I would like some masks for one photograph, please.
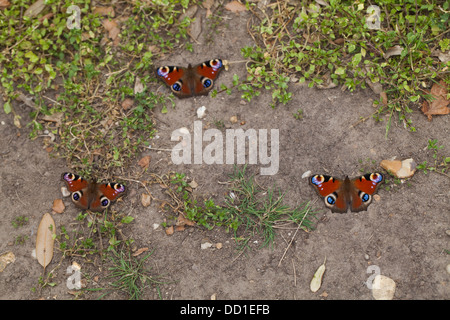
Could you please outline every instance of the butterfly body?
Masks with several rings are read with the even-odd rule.
[[[122,194],[126,192],[125,186],[119,183],[102,183],[90,182],[78,175],[71,173],[62,173],[62,180],[65,181],[69,191],[72,192],[71,197],[73,203],[82,209],[88,209],[95,212],[100,212],[105,209]]]
[[[324,198],[325,205],[333,212],[346,213],[349,208],[353,212],[365,211],[372,201],[372,196],[377,190],[384,178],[384,176],[380,173],[371,173],[350,180],[347,175],[344,180],[325,175],[314,175],[309,179],[309,183],[313,186],[318,194]]]
[[[207,95],[212,88],[215,80],[224,67],[223,63],[221,59],[213,59],[194,66],[193,67],[190,63],[187,68],[175,66],[164,66],[157,69],[156,72],[157,76],[167,85],[171,88],[172,92],[179,98],[186,98],[194,96]]]

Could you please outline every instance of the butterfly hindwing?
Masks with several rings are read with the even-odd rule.
[[[372,201],[372,196],[376,191],[385,177],[380,173],[370,173],[351,180],[352,192],[351,211],[356,212],[365,211]]]
[[[347,200],[344,193],[340,192],[344,184],[342,180],[329,176],[325,175],[313,175],[309,180],[310,184],[315,187],[317,193],[324,198],[325,205],[333,211],[331,212],[347,212]]]

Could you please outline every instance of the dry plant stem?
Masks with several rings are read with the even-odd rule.
[[[295,237],[303,222],[309,212],[311,207],[310,207],[304,215],[295,232],[291,239],[282,256],[278,264],[278,268],[280,266],[282,261],[284,257],[287,252],[287,251],[290,247]]]

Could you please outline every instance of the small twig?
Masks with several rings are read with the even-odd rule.
[[[284,252],[279,262],[278,267],[280,266],[282,261],[284,257],[287,252],[287,251],[290,247],[295,237],[303,222],[309,212],[311,207],[310,207],[304,215],[295,232],[289,243]]]

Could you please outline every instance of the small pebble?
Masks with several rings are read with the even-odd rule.
[[[450,275],[450,265],[449,263],[446,267],[447,274],[448,272]]]

